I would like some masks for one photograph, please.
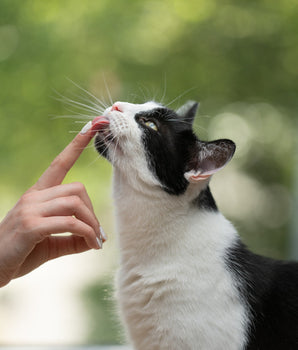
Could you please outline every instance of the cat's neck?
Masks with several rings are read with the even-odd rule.
[[[210,251],[218,249],[217,245],[221,243],[225,246],[233,241],[236,236],[236,231],[229,221],[225,219],[221,213],[215,210],[206,210],[206,208],[201,208],[195,200],[199,194],[192,187],[183,195],[179,196],[172,196],[158,189],[154,190],[143,187],[131,186],[129,181],[117,171],[114,174],[114,196],[120,248],[122,258],[126,259],[137,254],[143,257],[143,261],[145,261],[144,257],[148,254],[154,259],[154,254],[159,257],[168,250],[172,250],[174,255],[179,255],[183,251],[182,245],[186,244],[185,250],[189,250],[190,245],[197,249],[202,249],[203,257],[207,251],[206,248],[211,249]]]
[[[186,215],[191,206],[190,203],[197,196],[190,191],[180,196],[174,196],[169,194],[164,191],[161,191],[159,187],[155,188],[144,183],[139,180],[133,181],[122,174],[119,171],[115,170],[113,176],[113,194],[116,210],[116,215],[125,217],[129,220],[126,220],[128,224],[136,224],[140,227],[150,225],[152,225],[152,222],[157,222],[161,225],[165,224],[169,220],[173,221],[173,216],[177,219]]]

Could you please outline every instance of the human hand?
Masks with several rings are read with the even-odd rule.
[[[93,248],[97,249],[102,248],[102,243],[106,238],[94,213],[91,201],[84,186],[80,183],[61,184],[67,173],[100,127],[100,123],[91,125],[91,121],[55,159],[39,179],[21,198],[0,224],[0,288],[15,278],[26,274],[47,261],[64,255],[82,252]],[[71,236],[51,236],[55,233],[71,232]]]

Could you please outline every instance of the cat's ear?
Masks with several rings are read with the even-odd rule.
[[[199,107],[199,103],[194,101],[188,101],[188,102],[179,108],[176,112],[178,116],[184,119],[184,121],[192,125],[197,111]]]
[[[198,151],[195,159],[191,161],[191,169],[184,174],[185,178],[190,182],[195,183],[199,181],[204,180],[208,178],[221,169],[230,161],[235,151],[236,147],[234,142],[226,139],[222,139],[210,142],[206,142],[198,141]]]

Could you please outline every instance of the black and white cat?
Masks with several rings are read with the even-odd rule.
[[[197,109],[197,103],[188,103],[176,112],[154,102],[139,104],[118,102],[104,112],[104,118],[109,122],[97,135],[95,143],[97,150],[111,162],[114,168],[113,189],[120,248],[120,269],[117,281],[119,304],[131,342],[136,350],[183,350],[298,349],[298,264],[273,260],[253,254],[242,243],[233,225],[219,212],[209,189],[209,177],[225,166],[234,154],[235,146],[231,140],[220,140],[209,142],[200,141],[193,132],[192,125]]]

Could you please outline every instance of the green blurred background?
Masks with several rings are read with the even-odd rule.
[[[22,193],[33,184],[55,156],[84,124],[77,123],[97,114],[67,104],[67,98],[82,103],[91,104],[91,97],[76,84],[109,104],[109,93],[114,101],[144,102],[149,99],[162,100],[174,108],[190,99],[202,102],[195,128],[202,139],[225,137],[233,139],[238,147],[234,161],[220,174],[214,178],[212,189],[221,209],[236,225],[245,242],[256,252],[279,258],[298,257],[298,242],[294,233],[297,227],[297,183],[298,41],[298,2],[293,0],[230,0],[161,0],[157,1],[119,0],[50,0],[0,0],[0,194],[0,217],[4,216]],[[111,167],[108,163],[99,158],[91,146],[85,152],[67,177],[66,181],[80,181],[84,183],[94,203],[95,209],[110,234],[110,242],[106,245],[105,268],[99,271],[91,282],[83,284],[77,294],[77,300],[83,305],[85,334],[79,340],[70,338],[66,342],[95,343],[113,343],[122,342],[112,300],[112,277],[117,266],[117,251],[115,247],[110,194]],[[0,306],[6,302],[7,296],[0,296]],[[77,116],[68,119],[69,114]]]

